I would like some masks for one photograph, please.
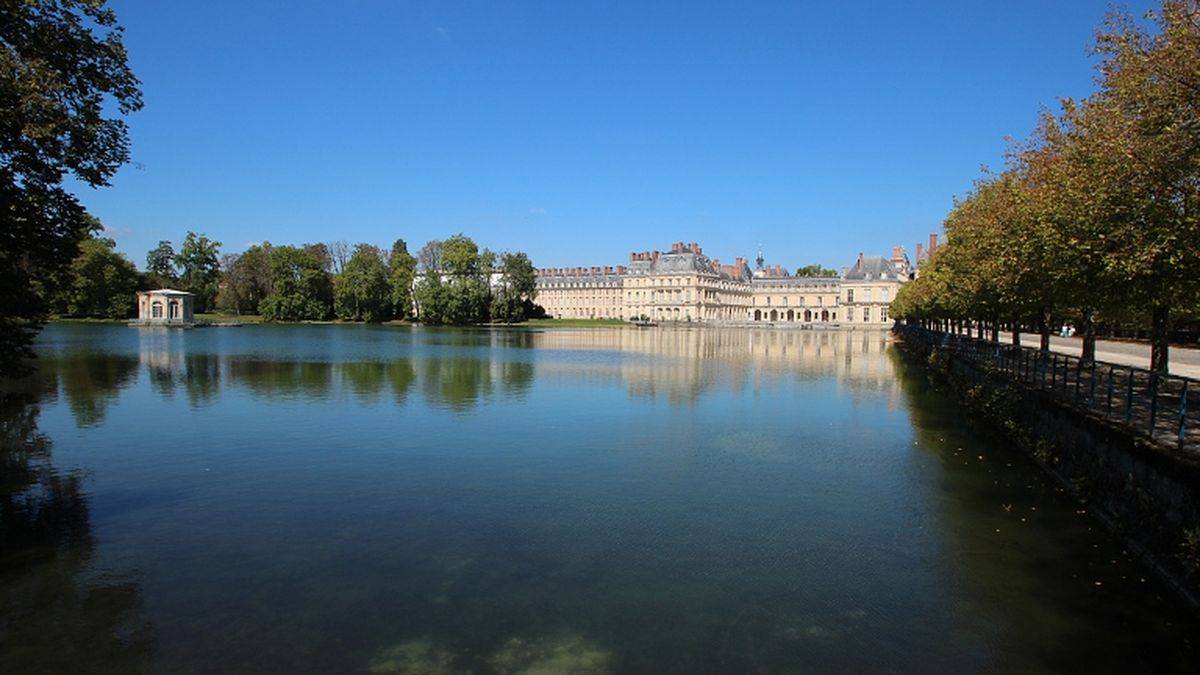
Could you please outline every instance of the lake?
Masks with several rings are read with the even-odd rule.
[[[1195,667],[1200,622],[1039,470],[986,429],[973,428],[965,410],[896,351],[887,333],[708,328],[447,330],[353,326],[257,326],[180,330],[55,323],[40,336],[40,372],[6,389],[0,503],[0,671],[303,672],[898,672],[1190,670]]]

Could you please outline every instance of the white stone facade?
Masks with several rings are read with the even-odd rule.
[[[792,277],[778,267],[760,268],[754,273],[742,257],[729,266],[705,256],[698,244],[678,242],[665,252],[651,251],[631,253],[629,267],[546,268],[537,270],[537,300],[553,318],[612,319],[629,320],[648,319],[655,322],[754,323],[821,326],[884,327],[891,325],[887,310],[900,285],[909,279],[910,265],[901,248],[895,247],[891,259],[859,256],[858,260],[839,277]]]
[[[193,307],[194,301],[194,295],[188,292],[171,289],[159,289],[137,293],[138,316],[137,323],[145,325],[191,325],[194,321]]]

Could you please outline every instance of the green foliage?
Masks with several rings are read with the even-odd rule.
[[[486,322],[491,302],[491,294],[487,283],[477,278],[454,278],[445,285],[445,307],[442,322],[454,325],[467,325]]]
[[[66,174],[91,187],[103,187],[128,157],[128,133],[122,117],[142,108],[139,82],[128,67],[122,32],[113,12],[98,2],[78,0],[32,0],[4,3],[0,16],[0,193],[0,345],[0,377],[26,372],[32,339],[44,321],[56,281],[77,257],[80,244],[97,226],[76,199],[61,186]]]
[[[489,279],[496,257],[488,251],[480,252],[474,241],[460,233],[441,242],[431,242],[424,247],[418,257],[422,275],[416,286],[415,298],[421,322],[434,324],[468,325],[488,321],[493,302]]]
[[[221,243],[210,239],[203,235],[189,231],[174,262],[180,269],[180,282],[182,289],[195,294],[195,311],[207,311],[215,306],[214,301],[217,294],[220,274],[219,249]]]
[[[383,260],[383,253],[376,247],[366,244],[358,244],[350,257],[334,280],[334,308],[339,319],[356,321],[379,322],[392,318],[392,289],[387,268]]]
[[[269,242],[261,245],[254,245],[241,254],[226,255],[222,259],[222,274],[216,301],[217,308],[223,311],[238,313],[257,313],[261,302],[272,290],[272,275],[270,259],[272,247]]]
[[[333,288],[325,263],[312,247],[299,248],[291,246],[272,247],[270,252],[271,292],[260,302],[259,309],[265,319],[272,321],[327,320],[332,312]]]
[[[414,294],[419,320],[425,323],[437,325],[447,322],[446,311],[448,289],[441,279],[441,275],[436,273],[425,273],[416,285]]]
[[[536,296],[536,272],[526,253],[505,253],[500,256],[500,280],[491,303],[491,316],[493,320],[509,323],[518,323],[530,318],[533,308],[533,301]]]
[[[406,243],[401,239],[397,239],[393,244],[388,264],[391,289],[391,298],[393,315],[397,318],[407,318],[412,311],[413,303],[413,286],[415,282],[417,260],[408,252]]]
[[[147,253],[146,268],[148,274],[154,275],[155,278],[163,280],[173,280],[175,276],[175,264],[176,254],[170,241],[160,240],[157,246]]]
[[[441,243],[441,258],[442,264],[441,271],[452,277],[475,277],[479,275],[481,270],[481,262],[478,248],[474,241],[462,234],[458,234],[451,237]]]
[[[89,238],[80,245],[80,253],[71,265],[68,282],[63,289],[60,304],[66,316],[117,319],[130,318],[135,308],[135,295],[138,285],[139,277],[135,266],[123,255],[115,250],[115,241],[103,238]]]
[[[811,264],[796,269],[796,277],[810,277],[833,278],[839,276],[838,270],[824,267],[818,264]]]

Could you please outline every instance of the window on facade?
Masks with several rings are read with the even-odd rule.
[[[870,308],[864,306],[863,311],[863,316],[862,318],[863,322],[869,322],[870,318]]]
[[[163,308],[162,303],[158,301],[154,301],[151,306],[151,314],[152,318],[162,318],[163,314]]]
[[[853,303],[854,301],[854,290],[852,289],[848,289],[847,292],[847,302],[849,303]]]
[[[862,300],[865,302],[869,302],[871,299],[871,289],[867,288],[868,289],[863,289],[862,296]]]
[[[888,308],[885,306],[880,308],[880,321],[885,323],[888,319]]]

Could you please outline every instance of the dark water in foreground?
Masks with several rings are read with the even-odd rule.
[[[42,373],[20,388],[37,403],[3,409],[0,464],[0,671],[568,672],[1073,671],[1187,670],[1196,667],[1200,625],[1030,465],[966,423],[954,400],[930,387],[877,333],[656,329],[448,331],[322,326],[169,331],[111,326],[55,325],[44,332]]]

